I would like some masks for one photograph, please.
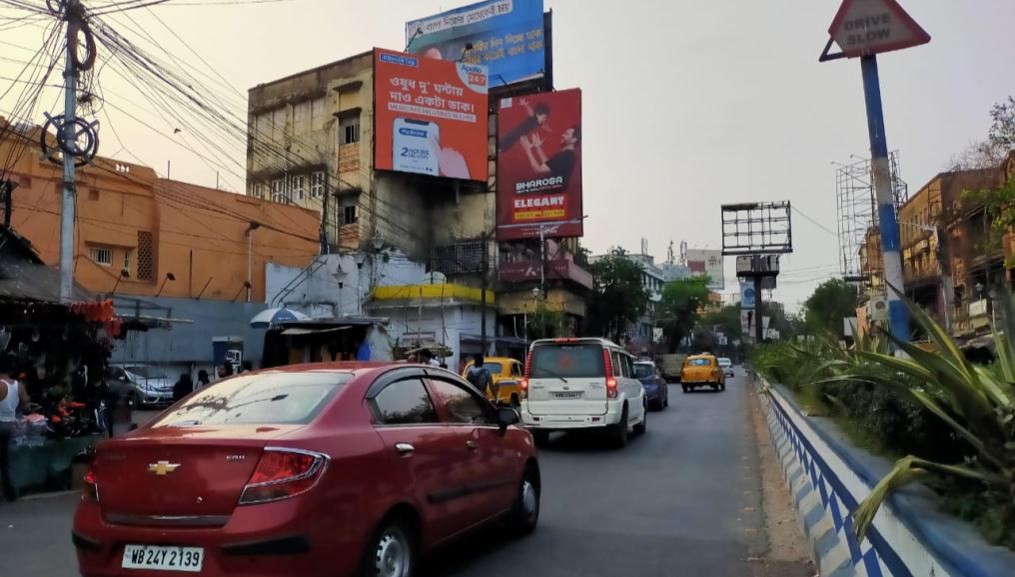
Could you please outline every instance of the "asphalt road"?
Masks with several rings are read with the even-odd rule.
[[[671,385],[671,403],[667,411],[650,413],[647,433],[621,450],[606,449],[601,439],[576,436],[556,436],[540,455],[544,484],[540,525],[535,534],[520,540],[506,539],[494,528],[438,553],[423,569],[423,577],[491,577],[529,575],[544,577],[714,576],[721,577],[801,574],[786,567],[763,569],[767,545],[757,447],[751,422],[748,384],[740,377],[729,380],[727,392],[682,394],[678,386]],[[68,537],[76,495],[66,495],[0,505],[0,547],[5,567],[13,568],[19,577],[60,577],[76,575],[74,554]]]

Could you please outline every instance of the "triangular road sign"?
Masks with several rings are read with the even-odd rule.
[[[902,8],[895,0],[844,0],[837,13],[829,29],[829,34],[842,51],[842,55],[848,57],[858,57],[907,48],[929,42],[931,37]]]

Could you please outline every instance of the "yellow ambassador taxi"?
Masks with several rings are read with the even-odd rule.
[[[506,357],[489,357],[484,359],[484,365],[490,372],[495,383],[499,384],[499,390],[497,404],[505,404],[515,407],[520,407],[520,381],[523,376],[523,364],[517,360]],[[467,377],[469,370],[474,366],[474,361],[469,361],[462,373],[463,378]],[[487,390],[483,392],[489,400],[493,401],[491,391]]]
[[[700,354],[688,356],[683,365],[681,372],[681,385],[685,394],[699,387],[710,387],[714,390],[725,391],[725,372],[719,365],[717,358],[711,354]]]

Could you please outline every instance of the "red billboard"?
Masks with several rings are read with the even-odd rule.
[[[488,176],[487,144],[488,132],[488,74],[485,66],[428,58],[380,49],[374,49],[375,127],[374,165],[376,169],[405,172],[460,179],[486,181]]]
[[[541,233],[546,237],[581,237],[583,232],[581,165],[581,89],[561,91],[501,99],[498,117],[497,194],[498,213],[497,240],[514,240],[540,237]]]

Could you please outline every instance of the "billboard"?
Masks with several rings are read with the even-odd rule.
[[[498,116],[497,195],[498,215],[497,240],[514,240],[540,237],[541,232],[546,237],[580,237],[583,233],[582,197],[581,94],[580,88],[501,99]]]
[[[710,279],[708,286],[709,289],[719,291],[725,288],[724,278],[723,255],[722,250],[692,249],[686,250],[686,262],[688,267],[693,275],[698,276],[707,275]]]
[[[543,76],[545,66],[545,50],[543,0],[489,0],[406,23],[407,51],[430,58],[486,65],[495,86]]]
[[[375,121],[374,165],[377,169],[469,180],[486,181],[488,176],[487,144],[488,128],[487,71],[483,66],[421,58],[413,55],[380,49],[374,49]]]

